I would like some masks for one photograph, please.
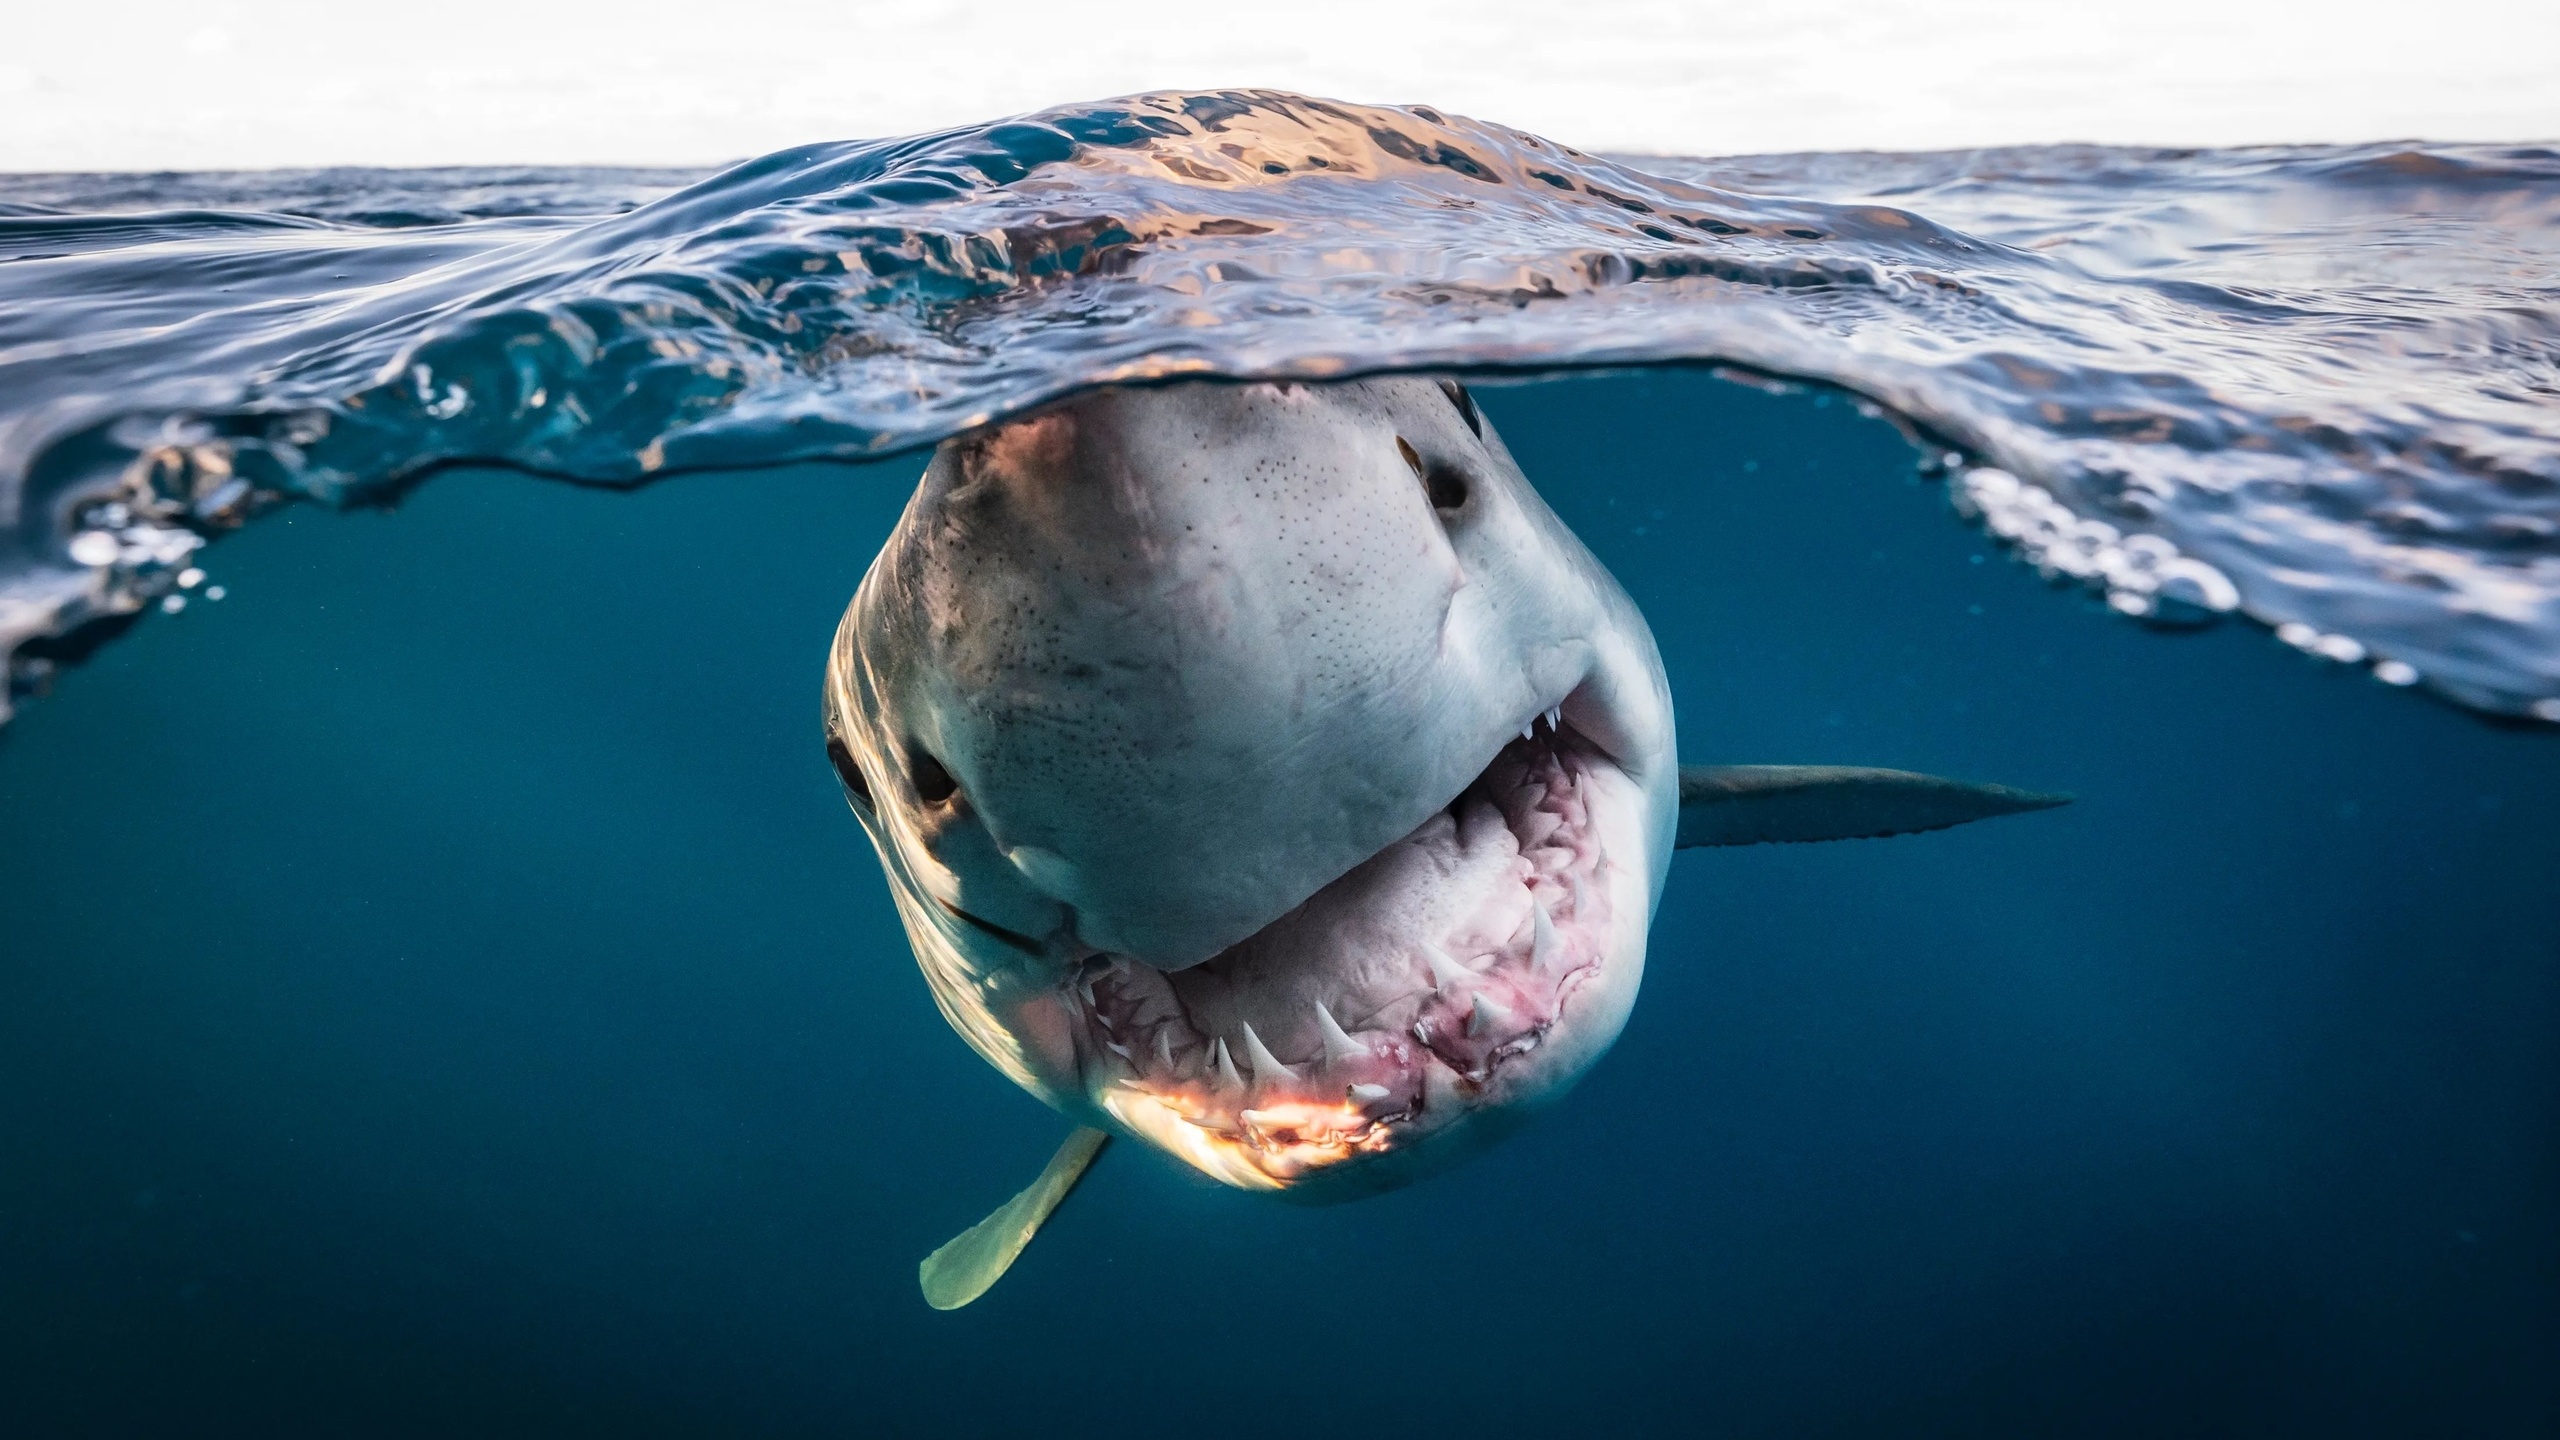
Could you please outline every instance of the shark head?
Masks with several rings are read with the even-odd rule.
[[[825,684],[828,751],[885,868],[903,923],[942,1012],[999,1071],[1074,1119],[1150,1144],[1229,1184],[1323,1200],[1392,1187],[1472,1153],[1569,1088],[1614,1041],[1634,1000],[1680,803],[1668,687],[1647,625],[1624,591],[1536,495],[1465,389],[1451,382],[1392,377],[1321,385],[1200,383],[1095,392],[943,445],[839,625]]]

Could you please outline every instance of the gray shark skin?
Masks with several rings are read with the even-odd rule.
[[[1202,382],[1094,392],[943,445],[841,621],[826,674],[828,752],[879,855],[914,950],[944,1016],[985,1060],[1082,1127],[1138,1140],[1229,1185],[1325,1202],[1393,1188],[1475,1153],[1566,1092],[1619,1035],[1640,986],[1649,926],[1675,846],[1902,833],[2058,803],[2059,798],[1872,769],[1678,766],[1669,689],[1647,622],[1610,574],[1543,503],[1461,385],[1400,376],[1317,385]],[[1081,1132],[1035,1188],[926,1264],[933,1303],[967,1303],[998,1275],[1101,1145]]]
[[[1672,852],[1678,800],[1669,690],[1646,622],[1610,575],[1539,499],[1463,389],[1396,377],[1328,385],[1213,384],[1103,391],[942,447],[839,627],[825,691],[830,749],[879,852],[915,950],[946,1018],[991,1064],[1074,1120],[1153,1144],[1226,1183],[1323,1199],[1396,1185],[1472,1151],[1566,1089],[1615,1040],[1638,990],[1648,923]]]

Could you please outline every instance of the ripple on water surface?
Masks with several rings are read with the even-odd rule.
[[[1963,474],[1951,497],[2045,570],[2096,585],[2116,610],[2159,624],[2245,611],[2302,649],[2495,712],[2560,721],[2560,155],[2537,147],[2383,146],[2164,152],[2062,147],[1949,154],[1607,159],[1424,107],[1363,107],[1270,92],[1148,94],[907,139],[808,145],[719,172],[463,171],[0,178],[0,635],[17,689],[41,679],[68,631],[166,598],[202,539],[285,497],[353,503],[387,497],[437,465],[473,459],[614,485],[685,469],[908,449],[1090,385],[1201,375],[1323,378],[1393,368],[1515,368],[1704,359],[1844,386],[1894,410]]]

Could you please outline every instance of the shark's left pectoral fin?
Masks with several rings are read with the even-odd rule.
[[[1080,1127],[1067,1138],[1034,1183],[984,1219],[932,1253],[919,1266],[920,1285],[926,1302],[937,1310],[953,1310],[969,1304],[991,1287],[1007,1270],[1110,1139],[1106,1131]]]
[[[1811,766],[1683,766],[1680,775],[1677,846],[1686,847],[1884,837],[1945,828],[1985,818],[2051,808],[2069,803],[2075,797],[1988,784],[1970,784],[1911,772],[1857,767]]]

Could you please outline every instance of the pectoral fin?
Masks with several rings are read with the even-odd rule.
[[[1059,1148],[1037,1179],[1000,1208],[929,1255],[919,1266],[919,1279],[925,1301],[938,1311],[964,1307],[988,1290],[1006,1271],[1073,1187],[1110,1138],[1104,1130],[1078,1127]]]
[[[1677,846],[1689,847],[1881,837],[1946,828],[1980,819],[2056,807],[2071,802],[2071,795],[2033,792],[1997,785],[1964,783],[1916,773],[1874,768],[1819,766],[1683,766],[1680,775]]]

